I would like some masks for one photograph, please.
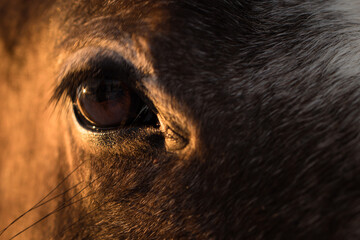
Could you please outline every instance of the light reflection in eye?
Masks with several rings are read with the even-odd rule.
[[[117,80],[109,79],[90,79],[85,82],[79,87],[76,102],[79,111],[92,125],[105,127],[114,126],[120,126],[125,124],[128,120],[136,117],[136,112],[132,112],[133,99],[130,91],[127,87]]]
[[[80,120],[90,129],[122,127],[132,125],[138,125],[143,126],[148,125],[157,126],[158,121],[155,114],[141,100],[132,90],[117,79],[98,79],[90,78],[78,87],[76,96],[74,100],[74,106]]]

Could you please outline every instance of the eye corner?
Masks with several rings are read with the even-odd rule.
[[[165,146],[167,151],[172,152],[179,152],[183,150],[188,146],[190,142],[189,138],[189,134],[170,120],[167,119],[162,116],[159,116],[160,128],[159,128],[162,133],[165,139]]]

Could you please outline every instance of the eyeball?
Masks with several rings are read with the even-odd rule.
[[[119,80],[115,79],[89,79],[80,84],[76,91],[76,96],[74,100],[74,108],[80,123],[84,126],[92,129],[96,128],[101,129],[131,126],[134,125],[138,126],[153,125],[157,125],[158,120],[157,120],[156,116],[148,107],[137,95],[137,94]]]

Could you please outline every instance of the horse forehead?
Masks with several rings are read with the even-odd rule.
[[[110,40],[117,39],[122,36],[127,35],[136,35],[148,38],[156,36],[168,37],[169,42],[185,42],[183,38],[193,35],[190,42],[198,41],[203,41],[207,39],[202,33],[211,32],[213,38],[217,32],[219,40],[226,35],[230,36],[239,25],[246,24],[246,21],[240,21],[238,11],[244,10],[242,5],[238,3],[230,3],[226,1],[220,1],[216,3],[206,2],[199,1],[195,3],[191,1],[128,1],[124,2],[114,1],[107,2],[99,1],[95,4],[91,6],[91,11],[88,10],[87,3],[81,1],[74,4],[62,3],[58,3],[57,14],[53,19],[59,23],[59,27],[63,30],[62,34],[65,40],[76,39],[86,36],[87,39],[101,37]],[[73,42],[69,42],[68,46],[74,46]],[[221,24],[217,24],[220,20]]]
[[[65,38],[80,37],[84,34],[89,33],[87,36],[109,38],[113,38],[123,34],[140,34],[144,35],[153,32],[161,30],[161,26],[165,24],[170,15],[169,7],[165,0],[160,3],[158,1],[153,1],[150,3],[146,1],[141,1],[137,2],[131,1],[125,2],[113,1],[109,2],[99,1],[92,7],[90,12],[86,6],[88,4],[84,2],[77,2],[77,4],[59,3],[55,11],[56,11],[57,15],[53,17],[54,21],[59,23],[60,27],[66,33]]]

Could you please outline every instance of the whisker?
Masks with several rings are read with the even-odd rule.
[[[10,227],[14,224],[20,219],[26,215],[33,210],[39,207],[40,204],[47,198],[64,183],[68,178],[84,164],[84,162],[83,162],[78,166],[71,172],[59,183],[45,196],[42,199],[29,209],[15,219],[10,223],[2,230],[0,232],[0,236]]]
[[[80,194],[82,192],[87,188],[90,186],[102,176],[100,176],[98,177],[93,180],[79,191],[75,194],[68,200],[65,202],[65,203],[70,201]]]
[[[95,193],[96,192],[91,193],[86,196],[82,197],[74,202],[71,202],[71,199],[72,200],[87,188],[90,186],[102,176],[99,176],[93,180],[79,191],[75,194],[68,200],[62,205],[49,213],[21,231],[9,239],[10,240],[16,237],[27,230],[34,226],[45,219],[53,214],[58,212],[69,206],[70,206],[84,199],[89,197]],[[36,208],[40,206],[41,205],[37,204]],[[68,190],[64,192],[64,193],[70,190],[69,188]],[[76,185],[72,187],[73,189]],[[80,183],[76,184],[79,185]],[[68,203],[70,204],[67,204]]]
[[[55,199],[64,195],[68,192],[72,190],[73,189],[74,189],[79,185],[83,183],[83,182],[84,181],[80,182],[71,187],[65,191],[55,196],[44,202],[39,205],[38,205],[31,210],[34,210],[44,205],[53,200],[55,200]]]
[[[63,205],[59,207],[42,217],[38,220],[29,226],[25,228],[10,238],[9,240],[16,238],[18,236],[29,229],[47,218],[55,213],[59,212],[67,207],[68,207],[85,199],[89,197],[95,193],[91,193],[75,201],[68,204]]]
[[[33,207],[35,207],[40,204],[49,196],[63,184],[69,177],[81,167],[84,163],[85,162],[82,162],[61,181],[57,186],[53,189],[44,197]]]

